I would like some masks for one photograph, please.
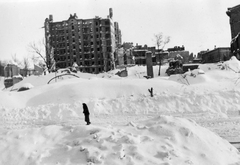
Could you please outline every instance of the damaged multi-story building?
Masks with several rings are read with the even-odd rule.
[[[112,7],[109,10],[109,15],[105,18],[96,17],[91,19],[78,19],[76,14],[72,15],[66,20],[58,22],[53,22],[53,16],[49,14],[49,18],[46,18],[44,26],[45,28],[46,54],[48,65],[53,65],[55,62],[56,68],[65,68],[73,66],[73,64],[77,64],[80,72],[84,72],[93,73],[97,74],[101,72],[105,72],[110,70],[115,69],[115,51],[118,45],[121,45],[121,31],[117,22],[114,22],[112,18],[113,14]]]
[[[229,7],[226,13],[229,17],[229,21],[231,30],[231,39],[232,37],[231,44],[231,51],[235,57],[236,56],[239,60],[240,58],[240,5],[237,5],[237,6],[230,8]]]

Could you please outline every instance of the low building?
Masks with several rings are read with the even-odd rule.
[[[198,59],[202,59],[202,55],[208,52],[209,50],[210,49],[206,50],[203,50],[199,52],[198,51],[197,57]]]
[[[155,53],[156,51],[155,47],[149,47],[146,45],[142,46],[140,45],[136,45],[132,50],[132,54],[136,65],[146,65],[146,52],[150,52],[148,51],[152,52],[152,59],[153,65],[157,63],[156,61],[156,57]]]
[[[168,59],[169,57],[169,59],[173,58],[173,59],[178,55],[182,56],[183,58],[182,63],[189,63],[189,51],[186,51],[184,46],[180,47],[181,46],[176,46],[173,48],[169,48],[167,49],[169,53]]]
[[[0,60],[0,76],[4,77],[4,66],[1,62]]]
[[[219,47],[221,48],[217,48],[213,50],[211,50],[203,54],[202,55],[202,63],[215,63],[217,62],[229,60],[232,55],[232,54],[229,47]]]
[[[19,67],[17,65],[13,64],[7,64],[7,66],[5,66],[4,71],[4,76],[7,77],[13,77],[14,76],[19,75],[20,71]]]
[[[42,75],[43,73],[43,68],[39,66],[34,64],[34,68],[33,72],[34,70],[34,75]]]

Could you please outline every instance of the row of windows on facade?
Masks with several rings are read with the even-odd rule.
[[[74,42],[78,41],[80,43],[83,41],[81,40],[86,41],[92,41],[94,40],[94,36],[92,35],[83,35],[82,39],[81,36],[79,36],[76,38],[75,39],[75,35],[71,37],[67,36],[51,36],[50,39],[52,42],[52,43],[65,42],[70,42],[70,41]],[[96,35],[96,40],[100,40],[99,41],[103,40],[107,39],[105,40],[111,39],[111,35],[109,34],[102,35],[100,34],[101,35]]]
[[[57,55],[65,55],[63,54],[67,53],[69,54],[73,52],[73,53],[75,56],[77,52],[80,52],[81,53],[83,49],[83,51],[84,53],[95,52],[94,48],[85,47],[84,49],[78,48],[80,49],[77,49],[73,48],[73,50],[68,48],[66,49],[55,49],[54,54]],[[97,48],[96,51],[99,52],[103,52],[101,51],[105,50],[108,52],[112,52],[112,47],[106,47],[106,49],[104,47],[104,49],[100,47],[101,48]]]
[[[81,43],[81,42],[76,44],[74,41],[71,45],[71,47],[69,42],[65,43],[54,43],[50,44],[53,45],[54,49],[69,49],[70,46],[72,49],[76,49],[77,46],[80,50],[83,47],[89,47],[93,48],[95,44],[96,47],[109,46],[111,46],[111,42],[112,44],[111,40],[107,40],[103,42],[101,41],[92,42],[86,41]]]
[[[85,68],[79,68],[79,71],[82,72],[94,73],[95,72],[100,72],[104,71],[104,67],[102,65],[101,67],[97,67],[93,68],[89,67]],[[58,67],[62,68],[71,67],[72,65],[72,63],[61,63],[57,65],[59,66]],[[109,66],[110,68],[110,65]]]
[[[75,25],[62,27],[58,28],[53,25],[51,25],[51,23],[49,28],[51,33],[55,33],[59,35],[64,34],[64,32],[67,33],[71,33],[72,31],[76,31],[85,33],[89,33],[93,32],[94,28],[95,30],[95,32],[110,32],[111,29],[110,26],[95,26],[97,27],[89,26],[82,26],[78,25],[78,26]],[[111,27],[113,28],[112,31],[116,29],[115,27]]]
[[[92,66],[103,65],[104,64],[103,60],[100,60],[96,62],[94,61],[80,61],[79,64],[81,66]],[[66,63],[68,61],[73,61],[71,60],[55,60],[58,62],[65,62]],[[74,62],[77,62],[77,59],[73,59]]]
[[[83,55],[79,54],[81,55],[76,56],[78,55],[73,55],[74,59],[79,58],[77,59],[83,60],[84,57],[84,60],[89,59],[93,60],[94,59],[103,59],[103,54],[97,54],[96,56],[93,54],[85,54]],[[66,55],[64,56],[56,56],[56,60],[63,61],[67,60],[66,59],[70,60],[71,59],[70,55]],[[111,56],[111,54],[109,53],[107,53],[107,58],[110,58]]]
[[[90,28],[74,28],[74,27],[73,25],[71,30],[66,28],[67,29],[61,29],[53,30],[52,28],[51,34],[58,35],[63,35],[67,34],[68,36],[68,33],[73,33],[73,34],[77,32],[80,33],[81,33],[81,32],[86,34],[93,33],[93,29],[92,27]],[[103,32],[107,33],[111,32],[110,29],[110,27],[102,27],[98,28],[95,28],[95,32],[98,33],[103,33]]]
[[[71,59],[70,56],[66,57],[67,56],[61,56],[59,57],[55,57],[55,61],[60,62],[72,61],[77,62],[77,61],[79,62],[80,60],[80,65],[83,65],[81,64],[86,62],[87,65],[90,61],[91,62],[93,63],[90,65],[94,65],[95,62],[98,61],[98,65],[103,65],[103,60],[107,60],[102,57],[100,58],[92,58],[89,56],[90,57],[85,57],[85,59],[83,59],[75,56],[74,55]],[[108,60],[111,59],[111,55],[107,55],[107,58]]]
[[[112,26],[112,22],[108,21],[110,20],[100,21],[98,21],[94,20],[96,21],[91,20],[87,21],[79,20],[70,20],[71,23],[65,22],[55,24],[53,23],[51,24],[53,29],[63,28],[75,25],[77,24],[80,25],[82,24],[84,26],[92,26],[93,24],[93,22],[95,22],[95,26],[100,26],[109,25],[111,24]]]
[[[93,67],[79,68],[80,72],[88,72],[89,73],[100,72],[104,71],[104,66],[99,66],[97,67]],[[58,67],[62,68],[71,67],[72,65],[72,63],[60,63],[62,64],[58,64]],[[108,64],[108,68],[112,67],[111,66],[111,64]]]

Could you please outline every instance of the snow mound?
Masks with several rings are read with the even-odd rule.
[[[240,72],[240,61],[234,56],[232,56],[229,61],[224,62],[223,67],[224,65],[226,69],[228,69],[232,70],[236,72]]]
[[[169,80],[171,80],[179,83],[182,84],[188,85],[195,84],[203,83],[208,81],[208,77],[204,75],[199,74],[195,74],[200,72],[196,71],[193,72],[189,71],[185,73],[181,75],[182,74],[171,75],[169,78]]]
[[[18,92],[28,90],[34,87],[33,86],[33,85],[29,83],[27,83],[23,84],[19,89],[18,87]]]
[[[34,87],[31,83],[25,83],[20,86],[24,88],[29,88],[30,89]]]
[[[200,69],[205,72],[208,72],[214,70],[219,70],[220,69],[219,64],[215,63],[210,63],[206,64],[201,64],[199,65],[199,69]]]
[[[38,165],[43,164],[47,165],[54,164],[62,165],[69,164],[73,165],[78,164],[93,164],[112,165],[135,164],[139,165],[166,164],[170,165],[183,164],[220,165],[226,165],[236,163],[240,161],[240,156],[237,149],[221,138],[210,131],[198,125],[194,121],[168,116],[161,116],[136,123],[132,122],[124,126],[120,126],[119,128],[94,126],[95,125],[85,126],[62,126],[52,125],[39,128],[34,128],[15,131],[11,131],[1,134],[0,143],[1,147],[0,164],[19,164],[17,165],[33,164]]]

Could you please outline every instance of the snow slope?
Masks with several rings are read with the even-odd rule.
[[[38,165],[51,164],[102,164],[107,165],[138,164],[165,164],[174,165],[178,164],[221,165],[231,164],[240,161],[240,156],[236,149],[227,142],[208,130],[199,126],[195,122],[184,119],[165,116],[160,116],[151,119],[135,123],[131,122],[124,126],[118,128],[109,126],[105,127],[95,125],[89,126],[63,126],[51,125],[35,129],[26,129],[14,131],[10,131],[1,135],[1,139],[4,139],[5,143],[1,143],[1,147],[0,164],[16,164],[21,165],[34,164]]]
[[[158,66],[154,67],[155,79],[145,79],[146,67],[142,66],[136,66],[128,68],[129,77],[123,78],[114,75],[118,70],[96,75],[84,73],[77,73],[78,78],[71,76],[66,76],[52,81],[48,84],[49,80],[56,74],[49,74],[45,76],[30,76],[8,89],[3,89],[3,78],[1,78],[0,105],[0,164],[105,164],[172,164],[227,165],[240,164],[240,155],[236,149],[224,139],[240,137],[240,126],[238,114],[240,109],[240,88],[238,82],[239,73],[232,70],[238,70],[239,61],[233,58],[222,64],[208,64],[200,65],[200,75],[198,70],[193,71],[196,77],[189,73],[182,75],[174,75],[165,78],[164,73],[167,66],[162,66],[161,76],[157,78]],[[82,108],[82,102],[86,102],[91,113],[90,117],[92,125],[86,126],[83,119]],[[18,88],[28,83],[34,87],[29,90],[17,92]],[[149,90],[152,86],[154,96],[150,97]]]

